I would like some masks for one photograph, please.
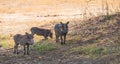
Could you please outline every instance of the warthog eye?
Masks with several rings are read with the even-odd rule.
[[[63,24],[62,26],[62,30],[65,31],[69,30],[68,29],[68,28],[67,24]]]

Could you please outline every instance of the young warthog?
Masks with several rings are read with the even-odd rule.
[[[60,24],[56,24],[54,28],[56,37],[56,42],[60,41],[59,40],[59,36],[61,40],[61,44],[65,44],[66,36],[68,32],[68,26],[69,22],[65,23],[60,22]],[[63,37],[65,38],[62,38]]]
[[[20,45],[24,46],[24,54],[29,54],[29,45],[32,45],[34,43],[33,36],[32,34],[28,34],[27,31],[25,35],[17,34],[13,37],[14,39],[15,44],[14,47],[14,53],[17,54],[18,54],[18,46]]]
[[[52,38],[52,34],[51,30],[39,28],[37,27],[33,27],[30,29],[32,34],[35,35],[33,34],[44,36],[45,39],[47,39],[48,35],[51,39]]]

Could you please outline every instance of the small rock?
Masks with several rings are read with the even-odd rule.
[[[38,59],[42,59],[44,57],[39,56]]]
[[[34,63],[37,63],[37,60],[33,60]]]

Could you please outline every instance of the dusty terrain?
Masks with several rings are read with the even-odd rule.
[[[21,53],[17,55],[13,54],[13,50],[11,49],[0,49],[0,63],[3,64],[116,64],[120,63],[120,50],[119,46],[120,40],[119,42],[120,28],[120,18],[120,14],[115,14],[108,17],[104,16],[97,17],[86,20],[86,23],[78,25],[72,25],[74,26],[70,32],[67,39],[67,44],[65,45],[61,45],[57,43],[59,45],[57,49],[46,51],[48,50],[41,51],[41,52],[36,49],[32,48],[31,47],[31,51],[30,55],[23,55],[21,51]],[[93,46],[95,46],[92,51],[89,51],[89,49]],[[100,49],[96,50],[97,47],[104,47],[103,49]],[[76,21],[77,22],[76,24],[80,23],[78,22],[80,21]],[[108,48],[105,52],[105,48]],[[86,48],[85,49],[81,50],[82,48]],[[43,41],[43,43],[47,43],[45,42]],[[36,45],[33,45],[36,47],[37,43]],[[71,39],[69,38],[74,37]],[[40,43],[39,41],[38,44]],[[80,48],[81,46],[81,49],[79,49]],[[48,40],[47,42],[49,42]],[[95,48],[95,52],[94,50]],[[41,41],[42,43],[42,40]],[[78,50],[77,49],[78,47]],[[112,49],[109,49],[110,48]]]
[[[78,0],[49,0],[4,0],[0,0],[0,64],[119,64],[120,62],[120,13],[116,13],[120,11],[120,1],[118,0]],[[30,32],[29,29],[34,26],[36,26],[53,30],[54,25],[57,23],[62,22],[70,21],[69,28],[69,32],[67,36],[67,44],[65,45],[60,45],[59,43],[55,43],[55,38],[51,39],[47,40],[49,41],[43,42],[41,37],[35,37],[36,42],[35,45],[31,46],[30,55],[23,55],[21,51],[18,55],[13,54],[13,41],[12,36],[17,33],[24,34],[24,32]],[[41,41],[43,43],[54,43],[54,45],[58,45],[57,49],[51,50],[47,50],[39,51],[39,49],[33,48],[41,45]],[[106,15],[107,10],[106,9],[106,1],[108,5],[108,11],[110,15]]]
[[[24,31],[28,31],[28,29],[32,26],[40,26],[46,23],[51,23],[55,21],[59,21],[57,22],[64,21],[62,22],[69,21],[73,21],[70,19],[80,19],[82,20],[91,17],[95,17],[101,15],[106,15],[107,10],[108,9],[109,14],[112,14],[118,12],[120,9],[120,1],[118,0],[111,0],[107,1],[100,0],[102,1],[94,0],[76,0],[58,0],[60,1],[54,0],[44,0],[46,1],[40,0],[25,0],[27,1],[21,0],[17,0],[19,1],[13,0],[0,0],[0,31],[1,31],[0,34],[14,34],[19,32],[20,33]],[[107,8],[107,4],[108,4],[108,8]],[[23,27],[25,28],[20,28]]]

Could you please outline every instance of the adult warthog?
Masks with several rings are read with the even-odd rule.
[[[66,38],[66,36],[68,32],[68,26],[69,22],[65,23],[60,22],[60,24],[56,24],[54,28],[56,37],[56,42],[60,41],[59,40],[59,38],[60,36],[61,44],[65,44]],[[63,37],[63,38],[62,39],[62,37]]]
[[[28,56],[29,52],[29,45],[32,45],[34,43],[33,36],[32,34],[28,34],[27,31],[25,35],[17,34],[13,36],[14,42],[15,42],[14,49],[14,53],[17,54],[18,54],[18,46],[21,45],[24,47],[24,54],[27,54]]]
[[[42,36],[43,36],[46,40],[48,36],[49,37],[52,38],[52,34],[51,30],[47,29],[40,28],[36,27],[33,27],[30,29],[32,34],[34,35],[34,34]]]

